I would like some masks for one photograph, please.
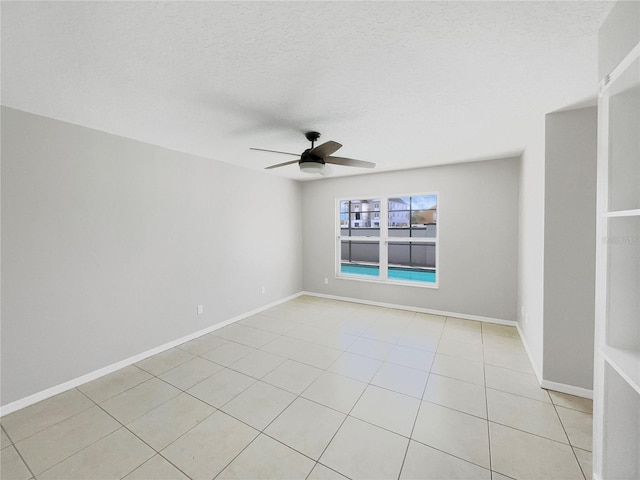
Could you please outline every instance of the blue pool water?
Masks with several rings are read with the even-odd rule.
[[[415,270],[398,268],[388,268],[388,278],[391,279],[415,281],[421,282],[432,283],[436,283],[436,273],[433,271]],[[341,264],[341,273],[346,274],[359,275],[377,277],[379,276],[379,267],[375,266],[367,265]]]

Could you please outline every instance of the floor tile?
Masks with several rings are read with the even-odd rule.
[[[281,335],[293,330],[299,324],[290,320],[273,318],[260,314],[256,314],[240,321],[242,324]]]
[[[398,326],[386,326],[374,325],[371,326],[361,334],[361,337],[393,344],[399,339],[405,328]]]
[[[482,344],[482,335],[480,331],[476,331],[464,328],[451,329],[446,326],[442,333],[441,340],[446,340],[455,341],[463,343],[476,344]]]
[[[335,348],[342,351],[346,351],[358,338],[358,335],[351,334],[341,330],[329,330],[318,336],[314,341],[314,343],[328,347]]]
[[[317,462],[315,466],[309,475],[306,480],[348,480],[347,478],[340,474]]]
[[[529,374],[499,367],[491,365],[485,365],[485,370],[486,386],[498,390],[514,394],[549,403],[551,402],[549,395],[546,390],[542,389],[539,385],[537,378],[534,374]]]
[[[258,480],[295,479],[305,479],[316,463],[292,449],[265,435],[261,435],[255,440],[222,471],[216,480],[231,479],[243,480],[248,479]]]
[[[338,326],[343,333],[357,337],[361,335],[370,325],[366,322],[352,317],[348,317],[342,320]]]
[[[376,374],[371,381],[372,384],[407,395],[420,399],[422,397],[429,374],[427,372],[399,365],[384,362]]]
[[[584,476],[586,480],[591,480],[593,476],[592,457],[592,453],[589,451],[587,451],[574,447],[573,450],[578,460],[578,462],[582,470]]]
[[[408,333],[406,332],[401,335],[397,341],[397,345],[435,352],[437,351],[438,345],[441,337],[441,333],[424,334]]]
[[[487,389],[488,410],[489,420],[504,425],[560,442],[568,443],[564,430],[553,405],[500,391]]]
[[[321,369],[291,360],[287,360],[278,367],[265,376],[262,380],[272,385],[274,385],[297,395],[303,391],[322,373]]]
[[[93,406],[95,404],[75,388],[67,391],[2,417],[2,426],[15,444],[18,442],[61,421]]]
[[[391,363],[405,366],[425,371],[430,371],[435,355],[433,352],[397,345],[395,345],[385,361]]]
[[[486,420],[428,402],[422,401],[412,436],[414,440],[486,468],[490,468],[488,426]]]
[[[295,328],[287,333],[286,336],[289,337],[308,342],[314,342],[318,336],[325,333],[323,329],[319,328],[306,324],[298,324]]]
[[[222,406],[255,383],[256,379],[232,370],[225,368],[217,373],[189,389],[188,393],[205,402],[217,408]]]
[[[192,479],[212,479],[258,435],[258,431],[220,411],[216,412],[170,445],[160,453]]]
[[[164,448],[213,413],[216,409],[184,392],[135,420],[127,426],[131,431],[153,448],[158,451]]]
[[[224,368],[218,364],[200,357],[196,357],[162,374],[158,377],[181,390],[186,390],[209,377]]]
[[[456,357],[441,354],[437,354],[433,363],[431,370],[432,373],[480,385],[484,385],[485,381],[484,364],[480,362],[476,362]]]
[[[0,448],[4,448],[7,446],[12,445],[12,443],[10,439],[7,435],[4,430],[4,428],[0,428],[1,437]]]
[[[222,411],[250,425],[258,430],[262,430],[278,416],[295,398],[291,393],[263,382],[258,381],[222,407]]]
[[[438,344],[437,353],[447,355],[453,356],[473,361],[483,362],[484,358],[483,349],[482,345],[470,344],[452,340],[448,340],[444,339]]]
[[[202,355],[205,358],[221,365],[228,367],[238,360],[252,353],[256,349],[231,341],[230,341],[225,344],[214,349]]]
[[[277,338],[280,335],[269,331],[258,329],[237,323],[234,323],[214,332],[217,336],[254,348],[258,349]]]
[[[260,350],[255,350],[255,351],[233,363],[229,368],[240,372],[246,375],[259,379],[264,376],[283,363],[286,359],[283,357]]]
[[[350,413],[351,416],[394,432],[407,437],[411,435],[413,427],[420,404],[420,400],[412,397],[371,385],[369,385],[360,398]]]
[[[493,470],[519,480],[582,480],[583,476],[581,470],[570,446],[544,438],[490,422],[491,453]]]
[[[373,377],[382,364],[382,362],[368,357],[348,352],[344,352],[327,370],[353,379],[365,382],[369,382]]]
[[[54,465],[121,427],[114,419],[98,407],[94,406],[62,421],[26,439],[16,443],[16,447],[33,473],[38,475]]]
[[[510,347],[500,346],[493,346],[489,347],[485,345],[484,350],[484,359],[485,363],[530,374],[534,374],[534,372],[528,357],[523,349],[514,349]]]
[[[506,336],[483,333],[483,344],[485,348],[498,348],[507,349],[512,351],[521,353],[525,352],[523,344],[521,340],[518,336],[510,337],[512,336]]]
[[[365,383],[349,378],[329,372],[323,372],[302,394],[302,396],[326,406],[344,413],[349,413],[367,386]]]
[[[492,476],[492,480],[514,480],[512,478],[494,471],[491,472]]]
[[[194,355],[202,355],[211,350],[227,343],[228,341],[213,334],[213,333],[209,333],[177,346],[180,349],[188,352]]]
[[[586,413],[593,414],[593,400],[559,392],[548,390],[550,396],[552,401],[555,405],[580,411]]]
[[[135,364],[138,367],[148,372],[153,375],[159,375],[195,357],[187,351],[176,348],[172,348],[170,349],[149,357]]]
[[[349,417],[340,428],[322,456],[320,462],[352,479],[381,479],[398,478],[408,442],[406,438],[354,418]]]
[[[393,348],[392,344],[387,343],[361,337],[348,348],[349,352],[353,353],[378,360],[384,360]]]
[[[486,322],[482,324],[482,330],[483,334],[488,334],[511,337],[520,338],[516,327],[512,326],[496,324]]]
[[[309,365],[322,369],[328,368],[343,352],[337,349],[321,345],[313,344],[309,344],[306,348],[298,351],[291,356],[291,359]]]
[[[446,320],[445,329],[450,331],[459,330],[470,330],[476,332],[482,332],[482,322],[467,319],[463,319],[455,317],[447,317]]]
[[[145,462],[154,455],[154,451],[123,427],[65,460],[38,476],[38,479],[47,480],[84,480],[89,478],[102,479],[119,479]]]
[[[571,445],[587,451],[592,451],[593,439],[593,416],[590,414],[559,406],[555,406],[563,426],[569,439]]]
[[[260,350],[287,358],[291,358],[296,353],[301,350],[304,350],[310,343],[300,340],[285,336],[281,336],[261,348]]]
[[[424,400],[480,417],[485,418],[487,417],[485,390],[482,386],[434,374],[430,374],[424,394]]]
[[[151,378],[151,374],[133,365],[126,367],[85,384],[79,386],[78,389],[96,403],[100,403],[122,392],[138,385]]]
[[[101,404],[103,408],[119,421],[125,425],[179,394],[180,390],[157,378],[153,378],[145,382],[124,392],[112,397]]]
[[[444,328],[446,320],[446,317],[432,314],[422,313],[416,313],[416,314],[407,326],[406,331],[410,333],[425,334],[440,334]]]
[[[406,456],[401,474],[399,479],[413,480],[417,479],[428,480],[491,480],[491,474],[490,470],[484,468],[435,449],[411,440]]]
[[[280,414],[277,419],[268,426],[265,433],[292,448],[316,460],[318,459],[346,417],[345,415],[314,402],[299,397]]]
[[[12,480],[27,480],[33,477],[31,473],[13,446],[9,446],[0,450],[0,472],[5,479]]]
[[[189,480],[187,476],[160,455],[156,455],[123,478],[123,480]]]

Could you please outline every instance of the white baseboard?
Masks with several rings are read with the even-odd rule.
[[[312,296],[337,300],[350,302],[396,309],[413,311],[448,317],[452,317],[510,326],[516,326],[518,323],[512,320],[507,320],[460,313],[437,310],[411,306],[365,300],[356,298],[339,296],[305,291],[301,294]]]
[[[518,331],[519,335],[524,347],[526,353],[529,359],[531,365],[537,378],[539,384],[541,385],[542,381],[542,374],[535,361],[532,354],[527,342],[526,338],[521,329],[519,323],[516,322],[516,327]]]
[[[228,325],[280,304],[301,296],[304,292],[299,292],[295,294],[281,299],[206,328],[182,337],[136,355],[73,379],[58,385],[49,388],[15,401],[0,407],[0,417],[4,416],[31,405],[116,371],[181,344],[189,341]]]
[[[541,388],[542,388],[585,398],[593,399],[593,390],[586,389],[581,387],[549,381],[544,379],[540,371],[535,363],[525,337],[521,329],[519,324],[517,324],[517,328],[524,346],[526,352],[528,356]]]
[[[541,387],[546,389],[568,394],[589,399],[593,399],[593,390],[587,389],[580,387],[554,382],[547,380],[543,379],[541,383]]]

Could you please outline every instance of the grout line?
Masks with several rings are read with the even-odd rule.
[[[489,426],[489,404],[487,388],[486,369],[486,365],[484,360],[482,365],[483,371],[484,389],[485,401],[485,406],[487,434],[488,445],[489,461],[489,468],[491,472],[491,477],[493,480],[493,466],[492,461],[491,438]],[[483,334],[482,339],[483,359],[484,357],[484,336]],[[484,334],[484,329],[482,329],[482,333]]]

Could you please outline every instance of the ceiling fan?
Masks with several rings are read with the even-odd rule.
[[[366,168],[371,168],[375,167],[375,163],[347,158],[332,156],[342,145],[333,141],[326,142],[316,147],[315,143],[320,136],[320,133],[313,131],[305,132],[305,136],[311,143],[311,148],[307,149],[301,154],[277,151],[257,148],[249,148],[253,150],[292,155],[300,158],[299,159],[269,166],[265,169],[271,169],[297,163],[301,171],[307,173],[322,173],[326,164],[333,164],[347,166]]]

